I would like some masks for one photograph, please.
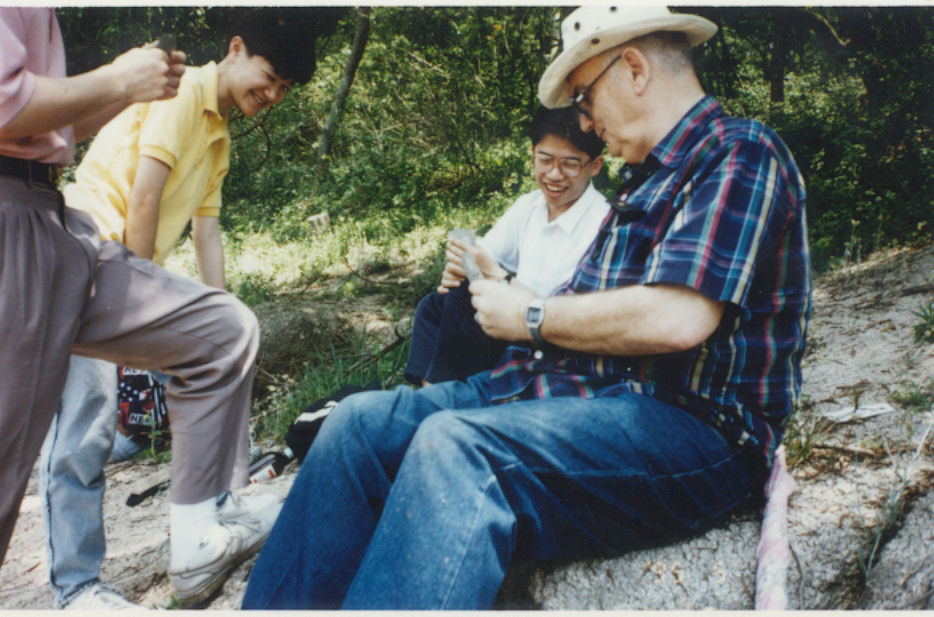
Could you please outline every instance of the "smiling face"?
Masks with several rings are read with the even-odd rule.
[[[226,92],[220,94],[221,106],[236,105],[246,117],[253,117],[264,109],[277,104],[283,100],[293,84],[293,80],[283,78],[277,74],[268,60],[261,55],[249,53],[241,38],[236,36],[231,39],[228,56],[225,60],[231,61],[226,73]]]
[[[574,204],[586,190],[592,177],[598,173],[602,165],[602,157],[591,158],[587,153],[574,146],[570,141],[553,134],[547,134],[532,148],[533,166],[536,180],[545,197],[552,215],[559,214]]]

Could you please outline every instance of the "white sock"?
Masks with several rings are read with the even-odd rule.
[[[199,544],[203,536],[217,524],[217,497],[213,497],[194,504],[180,504],[170,503],[170,568],[177,569],[184,567],[197,553]]]

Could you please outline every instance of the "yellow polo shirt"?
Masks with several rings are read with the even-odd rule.
[[[140,156],[145,155],[161,161],[171,169],[162,195],[153,260],[161,265],[173,248],[193,216],[218,216],[221,205],[221,186],[229,167],[230,140],[228,129],[229,116],[218,113],[218,67],[213,62],[201,67],[188,67],[181,81],[177,97],[168,100],[131,105],[100,130],[76,171],[76,181],[63,189],[66,203],[71,207],[86,211],[92,216],[104,239],[123,242],[129,199]]]

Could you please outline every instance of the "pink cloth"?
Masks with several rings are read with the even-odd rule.
[[[787,606],[786,583],[787,571],[791,556],[787,533],[788,498],[796,489],[796,483],[789,473],[786,464],[784,446],[776,451],[770,478],[766,486],[766,500],[757,553],[758,562],[756,579],[755,610],[785,610]]]
[[[65,52],[60,30],[53,8],[0,7],[0,127],[7,124],[21,112],[33,95],[36,85],[36,76],[66,77]],[[71,126],[23,139],[0,139],[0,155],[59,165],[67,165],[72,161],[74,154],[74,133]]]

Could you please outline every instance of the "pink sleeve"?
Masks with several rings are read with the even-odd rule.
[[[19,113],[30,99],[35,87],[35,76],[26,69],[26,23],[19,8],[0,8],[0,126],[5,125]]]
[[[65,52],[60,30],[53,8],[25,7],[0,7],[0,127],[6,125],[24,109],[34,95],[38,76],[60,78],[66,75]],[[74,153],[74,133],[71,125],[56,130],[34,135],[26,139],[0,139],[0,155],[8,156],[58,165],[66,165],[72,161]]]

